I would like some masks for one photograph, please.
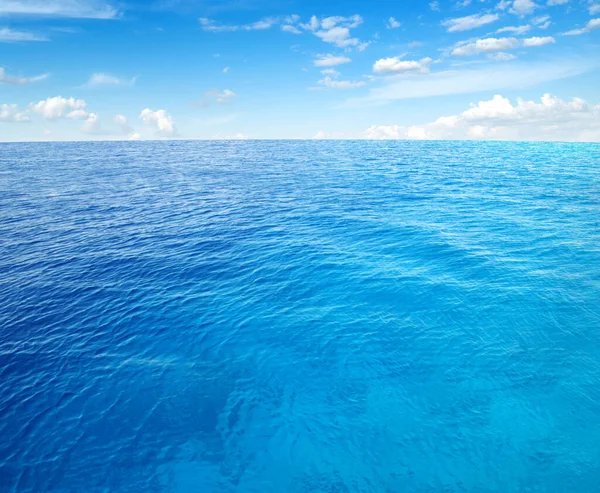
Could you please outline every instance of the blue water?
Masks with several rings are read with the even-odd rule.
[[[0,144],[0,492],[127,492],[593,492],[600,483],[600,145],[566,144],[411,142],[189,142]]]

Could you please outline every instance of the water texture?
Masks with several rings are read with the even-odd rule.
[[[0,144],[0,492],[96,493],[101,492],[593,492],[600,483],[600,145],[589,144],[298,141],[292,142],[172,142]]]

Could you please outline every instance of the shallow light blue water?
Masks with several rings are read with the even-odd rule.
[[[0,144],[0,492],[593,492],[600,483],[600,145],[572,144],[407,142],[220,142]]]

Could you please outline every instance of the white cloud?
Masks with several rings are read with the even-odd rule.
[[[512,3],[512,7],[508,10],[512,13],[516,15],[522,16],[530,14],[538,7],[532,0],[515,0]]]
[[[508,26],[497,30],[496,33],[500,34],[501,33],[510,32],[516,34],[514,35],[519,35],[527,33],[531,28],[531,26],[529,25],[524,25],[520,26]]]
[[[499,19],[499,14],[475,14],[473,15],[451,19],[442,22],[442,26],[447,27],[447,32],[457,32],[469,30],[494,22]]]
[[[87,103],[81,99],[76,99],[72,97],[67,99],[60,96],[50,97],[37,103],[31,103],[29,106],[30,111],[40,114],[44,119],[51,120],[62,118],[75,119],[87,119],[90,115],[87,109]]]
[[[319,81],[319,84],[329,88],[340,89],[349,89],[362,87],[366,85],[366,82],[362,81],[343,81],[335,80],[328,76],[325,77],[325,78]]]
[[[329,76],[335,78],[339,76],[340,74],[341,73],[334,69],[325,69],[320,72],[324,75]]]
[[[317,55],[317,59],[314,61],[314,65],[320,67],[328,67],[335,66],[351,62],[351,59],[345,56],[338,56],[330,54],[326,54],[324,55]]]
[[[546,4],[550,6],[563,5],[569,2],[569,0],[548,0]]]
[[[471,56],[480,53],[509,50],[520,46],[519,40],[515,38],[488,38],[484,39],[479,39],[475,41],[464,44],[461,44],[452,51],[452,55],[457,56]]]
[[[47,37],[33,33],[24,31],[19,31],[13,30],[9,28],[0,28],[0,42],[10,42],[33,41],[50,41]]]
[[[0,0],[0,15],[24,15],[47,16],[78,18],[113,19],[119,17],[119,12],[116,8],[105,2],[98,0]]]
[[[281,28],[281,30],[285,32],[289,32],[293,34],[302,34],[302,31],[296,27],[292,25],[282,25]]]
[[[314,34],[325,42],[329,43],[341,48],[357,47],[362,51],[368,44],[362,42],[357,38],[351,36],[350,29],[354,28],[362,24],[363,20],[361,16],[357,15],[348,17],[334,16],[321,19],[320,22],[317,18],[318,26],[315,30],[315,24],[312,17],[310,24],[304,26]]]
[[[232,99],[233,98],[238,97],[236,93],[228,89],[224,89],[223,91],[214,90],[206,92],[205,95],[207,98],[214,99],[215,102],[219,104],[230,104]]]
[[[551,24],[551,17],[548,15],[543,15],[545,16],[541,16],[533,18],[532,21],[538,28],[543,29],[547,29]]]
[[[589,11],[590,15],[594,15],[600,13],[600,4],[593,4],[589,6]]]
[[[100,87],[105,86],[133,86],[135,83],[137,78],[135,77],[131,79],[120,78],[109,74],[99,73],[93,73],[85,86],[92,88]]]
[[[146,125],[151,125],[156,127],[159,134],[170,136],[176,134],[175,124],[171,115],[164,110],[153,111],[146,107],[141,113],[139,117]]]
[[[522,40],[523,46],[528,47],[536,47],[545,45],[549,44],[553,44],[556,42],[554,37],[549,36],[544,37],[533,37]]]
[[[397,21],[394,17],[390,17],[387,22],[385,26],[389,29],[395,29],[401,27],[401,23]]]
[[[228,73],[230,69],[230,67],[226,67],[223,69],[223,73]]]
[[[202,30],[209,32],[228,32],[243,31],[266,30],[278,24],[283,20],[279,17],[267,17],[255,22],[241,25],[230,25],[220,24],[211,19],[203,17],[199,19]]]
[[[429,66],[434,61],[430,58],[425,58],[417,61],[413,60],[402,60],[396,56],[391,58],[381,59],[376,61],[373,67],[373,72],[377,74],[398,74],[410,72],[419,72],[424,73],[429,71]]]
[[[438,1],[436,0],[429,3],[429,6],[432,11],[440,11],[440,5]]]
[[[19,112],[16,104],[2,104],[0,107],[0,122],[29,122],[29,117],[25,113]]]
[[[396,125],[386,126],[372,126],[365,131],[366,138],[371,139],[472,139],[543,140],[600,141],[600,106],[592,106],[582,99],[575,98],[568,102],[545,94],[539,103],[518,99],[515,106],[508,99],[498,95],[487,101],[481,101],[458,115],[442,117],[429,124],[406,127]]]
[[[396,79],[389,79],[387,84],[371,88],[366,96],[350,98],[340,105],[345,108],[357,108],[384,105],[399,100],[448,95],[478,93],[484,91],[521,90],[527,87],[534,87],[543,83],[575,76],[594,70],[598,67],[598,61],[586,59],[557,59],[546,62],[511,63],[482,65],[468,70],[450,70],[442,72],[433,73],[427,76]]]
[[[492,60],[504,62],[510,61],[515,59],[517,58],[513,55],[508,53],[502,52],[498,52],[500,53],[492,53],[488,54],[488,58]]]
[[[563,35],[579,35],[583,34],[588,33],[593,30],[596,29],[600,28],[600,18],[596,18],[589,21],[585,27],[583,28],[573,30],[563,33]]]
[[[136,141],[141,140],[141,134],[139,133],[134,133],[127,139],[131,141]]]
[[[101,134],[103,133],[101,128],[99,119],[98,115],[94,113],[90,113],[87,118],[82,127],[82,131],[87,134]]]
[[[27,77],[11,76],[7,75],[4,68],[0,67],[0,83],[15,85],[26,85],[35,82],[41,81],[46,79],[50,76],[47,73],[32,77]]]

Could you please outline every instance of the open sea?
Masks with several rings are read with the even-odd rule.
[[[42,492],[63,493],[197,493],[595,492],[600,490],[600,145],[553,143],[302,141],[190,142],[156,142],[0,144],[0,493]]]

